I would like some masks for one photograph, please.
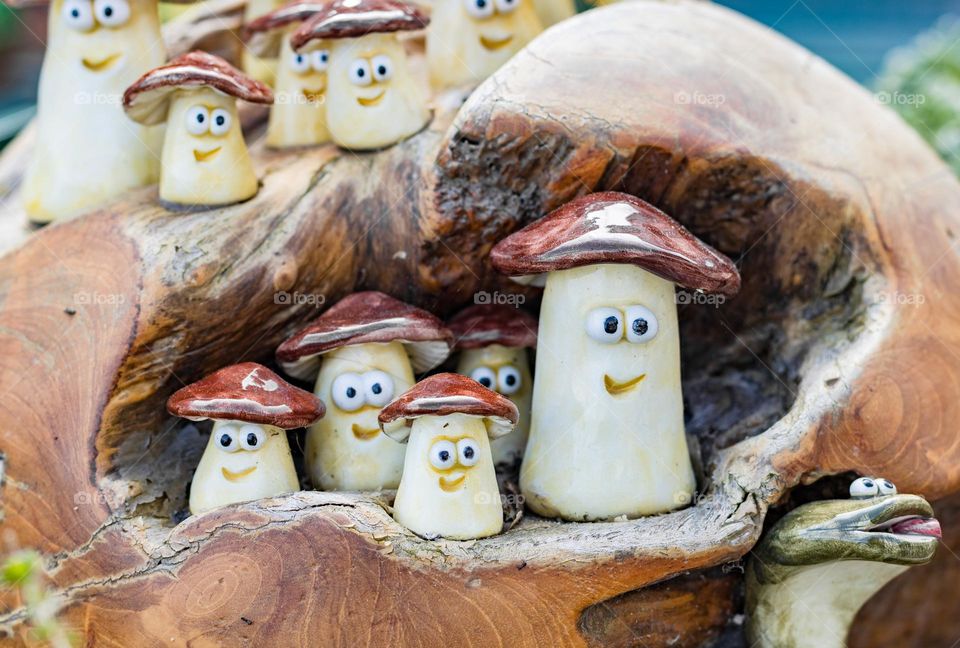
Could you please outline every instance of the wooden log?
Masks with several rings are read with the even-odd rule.
[[[399,146],[362,156],[328,147],[282,154],[253,148],[264,186],[255,200],[226,209],[175,215],[156,206],[156,188],[142,189],[95,213],[36,233],[0,261],[0,422],[6,474],[2,492],[6,525],[21,542],[50,554],[51,584],[63,601],[66,620],[98,645],[512,645],[583,645],[623,631],[584,609],[678,574],[736,560],[756,542],[767,507],[800,481],[847,470],[886,475],[907,491],[938,497],[960,489],[957,434],[950,424],[960,399],[958,261],[952,250],[960,186],[950,172],[901,120],[823,61],[722,7],[687,1],[661,3],[642,0],[589,12],[548,30],[459,106],[441,97],[431,127]],[[665,516],[597,524],[561,524],[529,517],[505,534],[476,542],[424,542],[393,523],[381,499],[369,495],[307,492],[220,509],[173,525],[204,437],[164,417],[163,401],[175,388],[227,363],[269,359],[279,340],[317,313],[310,299],[278,303],[277,293],[321,296],[328,303],[355,289],[376,288],[446,315],[484,290],[536,297],[503,281],[484,263],[497,239],[571,197],[596,189],[619,189],[649,199],[741,264],[743,294],[721,305],[688,294],[681,313],[688,430],[702,470],[695,506]],[[21,641],[26,635],[23,611],[9,598],[0,626]],[[684,608],[664,625],[713,624]],[[672,588],[663,586],[644,601],[670,601]]]

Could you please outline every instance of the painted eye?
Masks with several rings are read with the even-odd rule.
[[[331,396],[335,405],[342,410],[347,411],[355,411],[364,405],[365,401],[365,392],[363,380],[359,374],[349,372],[340,375],[334,380],[331,389]]]
[[[496,375],[493,370],[485,366],[481,366],[476,368],[471,372],[470,377],[485,387],[492,390],[495,389],[496,383]]]
[[[311,66],[311,62],[310,57],[306,54],[297,53],[293,52],[288,61],[289,67],[294,71],[300,74],[307,72]]]
[[[66,0],[63,5],[62,16],[64,21],[69,27],[78,31],[89,31],[94,25],[94,16],[91,4],[88,0]]]
[[[457,457],[457,448],[452,441],[446,440],[441,440],[434,443],[431,447],[429,453],[429,462],[436,468],[442,470],[449,469],[455,464]]]
[[[229,131],[232,120],[230,113],[226,110],[221,108],[217,108],[211,113],[210,120],[210,133],[216,136],[223,136]]]
[[[97,20],[100,24],[109,27],[118,27],[126,23],[130,17],[130,7],[127,0],[94,0],[94,13]]]
[[[387,55],[378,55],[373,58],[371,62],[374,79],[379,82],[387,81],[392,78],[393,72],[392,61]]]
[[[366,86],[372,84],[372,76],[369,62],[365,59],[355,59],[350,65],[348,69],[348,76],[350,81],[354,84],[360,86]]]
[[[498,371],[498,392],[505,395],[511,395],[516,393],[522,385],[522,380],[521,375],[518,369],[510,365],[504,365]]]
[[[244,450],[253,451],[258,449],[263,445],[266,440],[266,433],[261,427],[253,425],[246,425],[240,429],[239,437],[241,446]]]
[[[873,497],[879,494],[879,486],[873,478],[867,477],[861,477],[852,482],[849,488],[849,493],[852,498],[862,498]]]
[[[658,322],[656,316],[647,307],[640,305],[635,305],[627,308],[625,312],[626,336],[628,341],[634,343],[641,343],[648,342],[657,336],[658,328]]]
[[[511,13],[517,9],[520,4],[520,0],[493,0],[495,4],[497,11],[502,14],[506,14]]]
[[[619,310],[607,307],[602,307],[594,309],[588,313],[586,321],[586,331],[589,336],[599,342],[611,344],[620,341],[623,335],[623,327],[622,316]]]
[[[893,495],[897,494],[897,489],[895,485],[885,478],[880,478],[875,480],[877,484],[881,495]]]
[[[363,380],[365,397],[366,403],[378,407],[382,407],[389,403],[392,399],[394,391],[394,385],[391,377],[386,372],[375,370],[363,374]]]
[[[461,439],[457,444],[457,450],[459,458],[459,462],[464,466],[470,467],[475,465],[479,462],[480,454],[479,447],[475,441],[471,439]]]
[[[493,15],[494,11],[494,0],[463,0],[466,12],[472,17],[480,19],[487,18]]]
[[[186,113],[186,128],[189,133],[197,136],[205,134],[208,130],[210,126],[210,115],[207,109],[202,106],[198,105],[190,108]]]
[[[214,432],[216,436],[216,442],[218,447],[225,452],[232,453],[238,451],[240,448],[240,444],[238,443],[236,430],[231,427],[223,426]]]
[[[310,55],[310,64],[315,71],[319,72],[323,72],[327,70],[329,62],[329,50],[315,50]]]

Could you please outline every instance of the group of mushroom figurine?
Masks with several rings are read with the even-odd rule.
[[[293,386],[263,365],[245,363],[228,367],[176,392],[167,403],[170,413],[193,420],[214,419],[213,431],[190,488],[190,509],[195,514],[222,505],[295,491],[300,487],[284,429],[308,427],[303,463],[310,482],[317,489],[356,491],[395,489],[394,519],[420,536],[470,540],[499,533],[504,521],[496,469],[520,466],[520,486],[526,505],[542,516],[582,521],[605,520],[662,513],[688,504],[696,486],[684,431],[675,286],[733,295],[741,283],[735,265],[655,207],[627,194],[604,192],[578,198],[496,244],[489,258],[496,269],[523,282],[545,286],[539,320],[509,305],[474,304],[444,324],[435,315],[376,291],[348,295],[278,347],[275,360],[285,373],[297,379],[316,381],[313,394]],[[444,363],[451,351],[460,351],[455,373],[435,373],[415,383],[415,378]],[[534,382],[526,352],[537,347]]]

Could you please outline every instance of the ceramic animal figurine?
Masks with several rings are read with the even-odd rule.
[[[425,92],[412,74],[403,45],[397,37],[397,32],[424,29],[430,19],[417,7],[397,0],[339,0],[326,12],[304,23],[290,38],[295,51],[308,53],[316,49],[329,49],[330,61],[326,107],[327,123],[333,141],[342,147],[359,150],[377,149],[391,145],[420,131],[431,119]]]
[[[40,75],[37,104],[36,135],[32,160],[25,176],[23,194],[27,216],[34,223],[45,223],[58,219],[66,219],[87,211],[130,189],[155,182],[159,173],[162,129],[132,124],[123,116],[119,100],[125,88],[147,70],[166,61],[156,0],[55,0],[49,4],[47,49]]]
[[[319,489],[372,491],[399,486],[404,459],[404,447],[381,434],[377,418],[381,409],[414,383],[414,373],[421,373],[443,362],[451,350],[452,336],[439,319],[425,311],[378,292],[362,292],[353,294],[338,302],[321,316],[280,345],[276,353],[278,361],[287,373],[298,378],[316,379],[315,393],[330,405],[328,414],[309,429],[305,446],[305,465],[312,484]]]
[[[554,351],[537,355],[530,434],[521,470],[521,488],[527,505],[540,515],[575,520],[601,520],[661,513],[689,503],[696,486],[684,432],[675,285],[732,296],[739,290],[740,278],[733,262],[699,240],[667,215],[638,198],[615,192],[589,194],[565,205],[495,245],[490,258],[497,270],[512,276],[545,275],[545,288],[539,320],[538,347]]]
[[[747,637],[750,645],[765,648],[840,648],[846,645],[849,626],[860,607],[885,584],[912,566],[927,563],[932,559],[941,536],[940,525],[927,501],[916,495],[899,495],[893,484],[882,478],[864,477],[853,482],[850,487],[851,499],[822,501],[805,504],[789,512],[768,531],[754,548],[746,572],[747,600]]]
[[[398,441],[408,441],[402,477],[393,508],[396,521],[415,533],[426,538],[442,537],[459,540],[481,538],[499,533],[503,524],[503,511],[489,441],[511,432],[518,419],[517,408],[509,399],[484,387],[475,381],[459,374],[442,373],[424,379],[387,406],[379,413],[379,422],[385,434]]]
[[[312,394],[291,385],[262,365],[248,362],[227,367],[175,392],[168,400],[167,409],[173,415],[196,421],[210,419],[214,421],[209,441],[197,468],[190,488],[189,509],[195,514],[225,505],[297,491],[299,486],[285,430],[307,426],[324,415],[324,404]]]
[[[439,88],[478,83],[487,78],[543,30],[532,0],[437,0],[433,5],[427,37],[427,59],[432,84]]]
[[[479,304],[464,309],[448,321],[447,325],[454,337],[454,349],[460,352],[456,371],[507,397],[517,406],[520,417],[512,434],[490,441],[495,466],[515,467],[521,458],[528,438],[533,382],[526,350],[536,348],[538,322],[534,317],[519,309],[504,305],[490,304]]]
[[[123,95],[123,104],[128,116],[138,123],[152,125],[167,122],[162,157],[163,163],[158,194],[162,202],[174,208],[216,207],[248,200],[257,193],[259,185],[245,142],[237,112],[236,99],[267,105],[273,103],[273,94],[267,86],[246,76],[221,58],[203,52],[195,51],[180,56],[165,65],[148,72],[130,86]]]
[[[278,65],[276,51],[271,52],[259,51],[245,46],[241,55],[242,68],[248,76],[270,86],[274,86]],[[244,26],[248,26],[265,15],[281,8],[284,4],[284,0],[247,0],[244,7],[244,14],[243,18]]]
[[[288,36],[304,21],[329,8],[329,2],[295,2],[266,14],[245,26],[250,41],[248,48],[270,53],[274,59],[279,50],[279,62],[276,68],[274,88],[275,102],[271,108],[266,137],[267,146],[277,148],[284,148],[322,144],[331,140],[326,118],[327,71],[329,64],[329,49],[318,41],[309,53],[294,53]]]

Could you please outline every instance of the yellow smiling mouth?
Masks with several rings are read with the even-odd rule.
[[[462,474],[458,477],[451,480],[443,476],[439,477],[439,484],[442,490],[446,492],[453,492],[459,489],[464,481],[466,476],[465,474]]]
[[[357,102],[361,105],[367,107],[377,105],[383,98],[385,94],[385,89],[377,95],[371,98],[357,97]]]
[[[201,151],[194,149],[193,152],[196,162],[202,162],[207,160],[215,155],[220,151],[222,147],[217,147],[208,151]]]
[[[302,94],[310,101],[315,102],[319,101],[323,98],[325,91],[325,87],[320,87],[322,88],[316,90],[306,89],[307,88],[302,89]]]
[[[233,472],[224,467],[221,467],[221,471],[223,475],[228,481],[235,482],[250,474],[257,469],[255,465],[238,472]]]
[[[604,373],[604,385],[608,393],[612,395],[619,395],[633,388],[645,379],[646,374],[641,374],[627,381],[619,382],[615,380],[608,375]]]
[[[117,53],[109,56],[99,61],[95,61],[86,58],[82,58],[82,64],[89,70],[96,72],[102,71],[112,66],[120,58],[121,54]]]
[[[377,436],[380,432],[379,428],[367,429],[355,424],[353,424],[351,429],[354,436],[360,440],[369,440]]]
[[[494,51],[502,48],[509,44],[513,40],[513,35],[509,35],[505,37],[497,39],[480,35],[480,41],[483,47],[491,51]]]

